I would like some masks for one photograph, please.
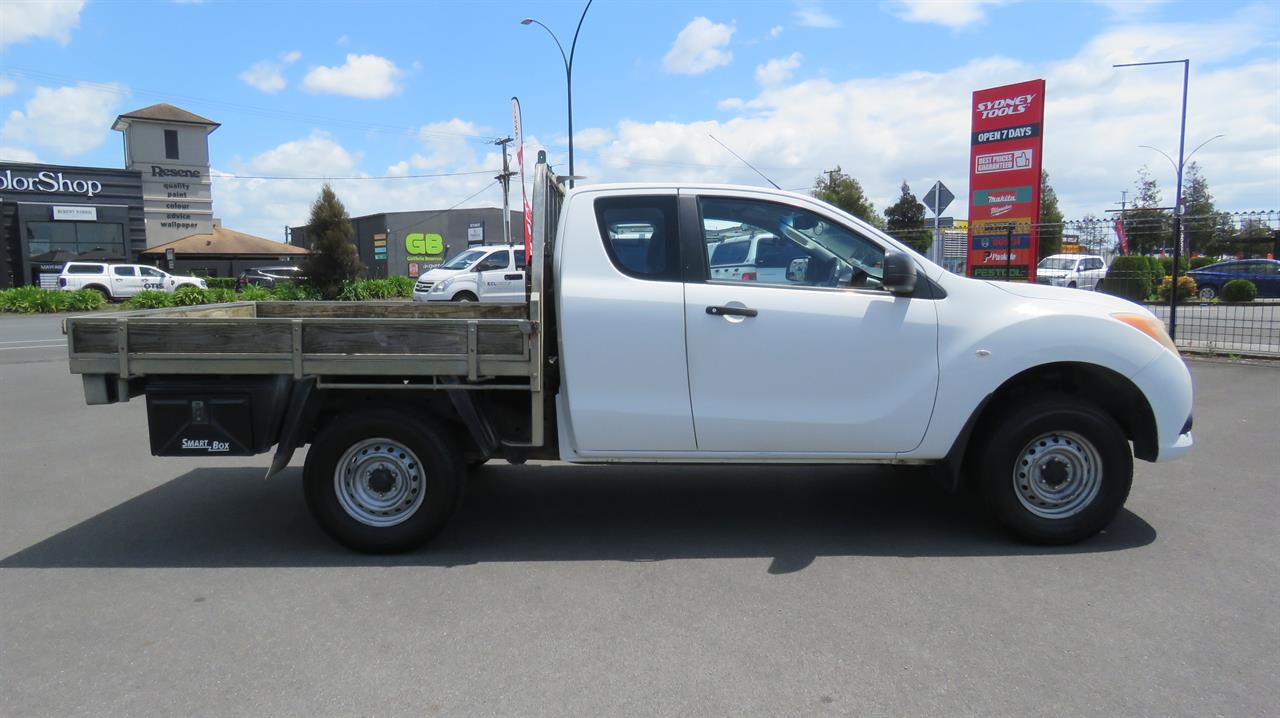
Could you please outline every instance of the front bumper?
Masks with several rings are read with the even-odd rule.
[[[1191,430],[1193,406],[1193,387],[1190,373],[1182,358],[1168,351],[1162,351],[1159,356],[1133,377],[1134,382],[1146,397],[1154,416],[1157,430],[1157,462],[1171,461],[1181,457],[1191,449],[1194,443]]]

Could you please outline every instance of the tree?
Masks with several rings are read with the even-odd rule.
[[[1166,247],[1171,247],[1171,219],[1169,214],[1159,209],[1161,202],[1161,194],[1157,183],[1144,165],[1139,171],[1135,186],[1138,190],[1131,209],[1124,213],[1124,226],[1132,254],[1153,254]]]
[[[1081,244],[1089,254],[1104,254],[1110,250],[1114,242],[1113,230],[1109,223],[1093,214],[1086,214],[1077,225]]]
[[[1239,231],[1235,239],[1234,247],[1237,255],[1245,258],[1258,257],[1265,257],[1272,247],[1275,240],[1273,232],[1265,221],[1256,217],[1249,217],[1241,221]]]
[[[1047,172],[1042,170],[1040,181],[1039,223],[1038,233],[1039,259],[1056,254],[1061,252],[1063,233],[1063,218],[1054,189],[1049,184],[1049,176]]]
[[[1206,254],[1215,248],[1215,237],[1220,221],[1207,181],[1203,176],[1197,163],[1190,162],[1185,171],[1183,197],[1185,208],[1183,222],[1189,255]]]
[[[925,224],[926,208],[910,190],[908,183],[904,180],[901,186],[901,194],[898,200],[884,211],[888,233],[917,251],[923,253],[927,252],[933,240],[932,229]]]
[[[835,206],[877,227],[883,227],[883,221],[877,214],[873,204],[865,195],[860,183],[853,177],[843,172],[839,165],[834,169],[816,178],[811,195]]]
[[[349,216],[329,184],[325,183],[313,206],[306,232],[311,251],[303,265],[307,283],[318,291],[324,299],[335,299],[342,290],[343,283],[361,277],[364,272],[353,238],[353,231]]]

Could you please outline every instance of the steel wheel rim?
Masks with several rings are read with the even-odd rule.
[[[334,488],[339,504],[347,514],[360,523],[375,527],[387,527],[400,524],[414,515],[423,503],[426,491],[422,464],[412,450],[397,441],[381,437],[363,440],[351,446],[342,456],[336,466],[334,474]]]
[[[1062,519],[1075,515],[1089,506],[1099,492],[1103,477],[1102,459],[1096,447],[1081,435],[1071,432],[1058,431],[1043,434],[1030,441],[1019,453],[1012,475],[1014,491],[1023,507],[1036,516],[1048,519]]]

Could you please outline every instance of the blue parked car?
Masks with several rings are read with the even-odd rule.
[[[1201,300],[1211,300],[1221,295],[1222,287],[1228,282],[1235,279],[1247,279],[1257,287],[1258,297],[1280,298],[1280,260],[1255,259],[1222,262],[1186,272],[1195,280]]]

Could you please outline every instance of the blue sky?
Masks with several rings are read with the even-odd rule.
[[[1103,213],[1146,163],[1165,188],[1174,184],[1168,162],[1139,143],[1176,153],[1180,75],[1175,67],[1113,71],[1111,62],[1191,57],[1193,65],[1187,149],[1216,134],[1226,134],[1196,155],[1224,209],[1280,208],[1280,14],[1269,4],[1218,2],[1024,2],[969,0],[946,2],[624,2],[597,0],[583,23],[574,69],[577,172],[595,182],[666,178],[759,184],[760,180],[705,136],[713,133],[787,188],[809,187],[819,172],[838,163],[860,180],[879,209],[891,202],[904,178],[921,194],[937,178],[964,197],[968,151],[968,102],[973,89],[1040,77],[1047,80],[1045,164],[1069,217]],[[244,179],[259,176],[328,177],[477,173],[432,179],[340,180],[334,184],[354,214],[393,210],[498,204],[500,197],[487,174],[501,163],[484,139],[509,133],[508,97],[522,98],[528,156],[542,146],[563,170],[566,156],[564,73],[555,44],[540,27],[518,24],[527,15],[548,24],[568,46],[583,2],[295,2],[5,2],[0,7],[0,158],[119,167],[121,142],[108,126],[118,113],[165,100],[223,123],[211,137],[215,212],[229,226],[278,239],[284,224],[302,222],[319,181]]]

